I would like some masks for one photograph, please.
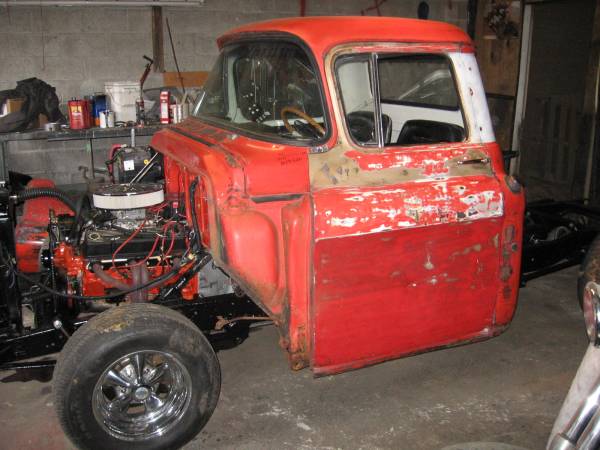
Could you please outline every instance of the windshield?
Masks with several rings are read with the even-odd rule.
[[[220,122],[232,127],[255,134],[267,135],[284,139],[310,142],[326,136],[326,124],[316,71],[305,52],[298,45],[282,42],[255,42],[226,47],[221,54],[206,83],[203,94],[200,96],[194,109],[194,116]]]

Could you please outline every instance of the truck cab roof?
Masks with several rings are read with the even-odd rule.
[[[466,33],[456,26],[446,23],[426,20],[386,17],[346,16],[336,16],[334,17],[307,17],[278,19],[245,25],[232,30],[221,36],[217,41],[220,48],[232,41],[251,35],[278,33],[289,34],[302,40],[318,55],[322,55],[334,46],[348,43],[371,42],[441,43],[462,44],[468,48],[472,48],[472,41]]]

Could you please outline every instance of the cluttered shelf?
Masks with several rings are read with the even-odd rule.
[[[131,126],[107,128],[102,128],[72,129],[66,128],[59,131],[48,131],[43,129],[29,130],[21,132],[0,133],[0,142],[31,140],[46,140],[50,141],[95,139],[119,137],[130,137],[133,129],[136,136],[151,136],[166,125],[157,124],[155,125],[148,125],[141,127],[136,126],[132,127]]]
[[[74,173],[86,166],[91,177],[95,178],[97,174],[103,172],[100,161],[94,161],[93,151],[95,147],[108,148],[121,138],[125,138],[128,144],[134,146],[137,138],[145,139],[145,143],[156,132],[169,125],[156,124],[142,126],[124,126],[108,128],[93,127],[95,128],[78,129],[64,128],[54,131],[42,129],[35,129],[18,132],[0,133],[0,183],[5,182],[9,177],[9,166],[14,165],[19,170],[26,173],[51,179],[55,178],[51,165],[43,170],[44,174],[34,174],[30,173],[31,152],[26,152],[22,155],[19,147],[14,146],[25,144],[28,150],[38,148],[37,155],[43,159],[44,153],[56,154],[58,143],[72,141],[78,149],[77,141],[82,141],[81,150],[71,150],[68,157],[70,161],[66,164],[58,164],[61,168],[56,170]],[[85,180],[88,172],[83,171],[81,175],[82,180],[72,180],[68,182],[80,182]],[[57,183],[61,184],[60,180],[56,179]],[[12,153],[9,148],[13,149]],[[8,155],[12,154],[12,158]]]

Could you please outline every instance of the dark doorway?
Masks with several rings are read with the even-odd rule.
[[[519,174],[526,184],[528,200],[550,198],[562,200],[579,199],[583,197],[586,167],[588,158],[591,118],[583,114],[584,99],[596,0],[563,0],[535,3],[531,5],[532,13],[531,45],[525,114],[521,131]]]

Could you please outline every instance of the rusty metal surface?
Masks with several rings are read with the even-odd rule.
[[[279,328],[281,347],[289,353],[291,368],[298,369],[310,365],[317,374],[343,371],[403,355],[492,337],[505,329],[513,315],[517,296],[524,194],[511,192],[506,185],[501,152],[495,142],[482,88],[468,38],[440,42],[431,35],[421,43],[394,43],[382,35],[370,42],[347,43],[342,38],[326,48],[308,39],[309,30],[299,36],[312,47],[323,82],[332,131],[329,141],[318,149],[266,142],[193,119],[156,134],[151,144],[165,155],[168,195],[184,197],[187,211],[195,206],[202,223],[203,241],[219,264],[264,310]],[[365,148],[355,145],[348,135],[332,69],[337,54],[368,51],[445,53],[455,64],[467,135],[465,142],[401,147]],[[200,175],[202,190],[193,204],[187,194],[189,183]],[[229,34],[223,41],[268,29],[267,24]],[[279,22],[274,22],[272,31],[278,31]]]

